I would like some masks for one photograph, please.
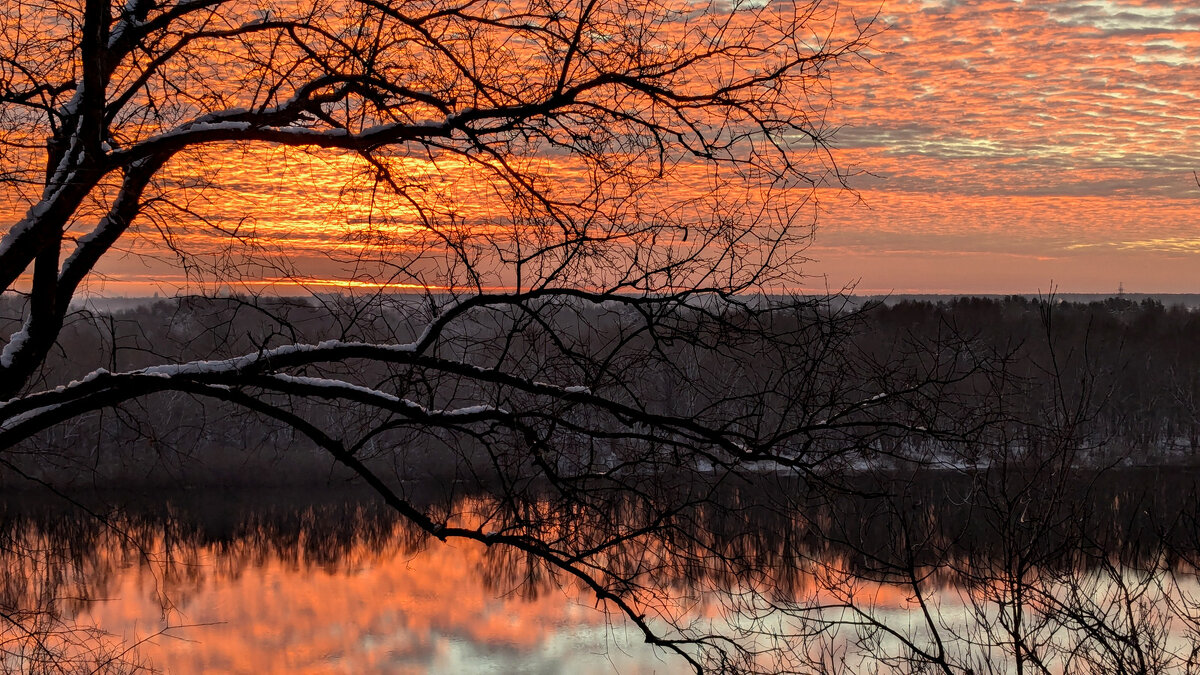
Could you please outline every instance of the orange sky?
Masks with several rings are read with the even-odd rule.
[[[832,77],[835,105],[826,121],[838,128],[835,157],[841,167],[860,173],[849,180],[855,194],[822,189],[815,241],[808,252],[811,290],[856,285],[859,292],[1037,293],[1054,287],[1066,292],[1188,292],[1200,292],[1200,188],[1193,174],[1200,162],[1200,5],[1160,0],[846,0],[839,9],[842,21],[879,14],[869,62],[841,67]],[[365,238],[389,234],[367,223],[368,178],[354,158],[274,150],[221,147],[176,159],[165,184],[183,186],[199,166],[221,189],[187,205],[242,241],[222,235],[215,253],[225,262],[255,259],[246,269],[258,288],[293,271],[312,278],[353,279],[353,270],[327,255],[352,261]],[[146,237],[128,242],[103,264],[87,290],[103,294],[142,294],[194,290],[160,242],[157,222],[143,217],[138,227]],[[418,155],[397,159],[427,206],[452,202],[456,217],[504,222],[505,206],[494,185],[453,163]],[[705,177],[684,166],[671,187],[681,194],[703,194]],[[212,250],[211,229],[179,228],[178,245]],[[564,167],[551,167],[554,189],[569,189],[585,180]],[[0,216],[12,223],[23,209],[9,207]],[[402,220],[405,206],[394,202],[385,207]],[[529,158],[544,171],[555,158]],[[688,205],[697,216],[707,201]]]
[[[842,166],[867,172],[850,181],[862,202],[837,194],[825,195],[810,266],[814,288],[857,283],[859,292],[1039,292],[1056,285],[1063,292],[1114,292],[1120,284],[1134,292],[1200,292],[1200,191],[1191,172],[1200,168],[1200,5],[1150,0],[1096,0],[953,2],[949,0],[886,0],[879,19],[888,27],[875,41],[871,68],[845,69],[834,77],[834,123],[843,125],[835,140]],[[271,198],[295,189],[286,178],[254,177],[244,194]],[[257,221],[264,228],[287,226],[290,219],[267,208]],[[879,5],[869,1],[842,8],[868,17]],[[314,167],[305,185],[331,180]],[[443,188],[461,192],[472,188],[450,179]],[[319,220],[333,216],[309,213],[301,218]]]
[[[888,30],[876,40],[878,71],[843,76],[835,93],[843,101],[835,116],[845,124],[837,139],[845,163],[871,173],[854,180],[867,208],[832,207],[820,222],[812,272],[827,273],[835,286],[860,278],[860,289],[930,292],[1035,292],[1054,283],[1063,291],[1114,292],[1122,281],[1127,290],[1147,292],[1200,292],[1200,190],[1192,174],[1200,165],[1200,5],[1156,0],[985,0],[980,2],[889,0],[881,6]]]

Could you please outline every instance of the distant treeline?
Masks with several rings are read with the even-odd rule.
[[[1081,428],[1072,430],[1080,441],[1096,446],[1100,455],[1140,462],[1190,461],[1200,447],[1200,312],[1181,305],[1167,306],[1152,297],[1138,301],[1117,297],[1084,303],[1013,296],[1002,298],[962,298],[938,301],[904,301],[867,310],[866,339],[886,344],[908,340],[926,344],[952,333],[963,339],[1008,355],[1006,371],[1025,386],[1012,388],[1021,395],[1007,404],[1026,421],[1051,424],[1051,416],[1078,409]]]
[[[836,345],[869,357],[879,371],[920,373],[922,363],[952,353],[954,358],[980,358],[993,364],[970,385],[972,399],[966,403],[964,384],[942,390],[944,395],[965,397],[949,404],[935,400],[929,405],[993,420],[997,428],[980,434],[980,439],[1022,453],[1058,433],[1083,449],[1086,462],[1152,464],[1193,462],[1200,446],[1200,312],[1147,299],[1112,298],[1085,303],[1015,297],[886,302],[859,309],[855,303],[814,307],[813,317],[828,323],[831,312],[848,337]],[[23,472],[40,479],[100,485],[193,482],[294,484],[349,476],[291,429],[228,406],[178,393],[153,395],[52,429],[35,442],[6,452]],[[311,343],[331,339],[397,343],[414,340],[428,319],[419,296],[400,296],[368,301],[336,296],[301,299],[234,297],[155,300],[110,312],[74,311],[37,387],[52,387],[78,379],[97,368],[124,371],[165,363],[226,358],[294,342]],[[387,465],[391,474],[415,481],[433,475],[452,477],[463,470],[461,449],[445,452],[450,440],[436,432],[410,431],[403,435],[382,436],[368,458]],[[461,405],[473,396],[450,380],[432,381],[377,365],[346,363],[329,365],[327,370],[432,406]],[[646,366],[644,397],[668,407],[686,372]],[[557,329],[578,332],[573,341],[606,341],[613,330],[601,314],[584,326],[576,312]],[[336,426],[350,424],[347,410],[301,401],[311,419]],[[0,333],[11,334],[20,318],[19,299],[0,300]],[[507,330],[482,320],[470,325],[479,329],[478,345]],[[836,391],[880,392],[862,374],[863,382]],[[842,369],[813,369],[813,378],[839,378]],[[5,470],[0,480],[13,487],[27,479]],[[529,340],[508,348],[538,352],[538,342]],[[815,341],[825,331],[795,326],[798,334],[811,329]],[[768,372],[774,365],[766,361],[752,367]],[[805,349],[806,339],[797,339],[795,350]],[[704,373],[724,367],[714,361]]]

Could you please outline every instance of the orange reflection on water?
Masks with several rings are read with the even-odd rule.
[[[135,646],[137,660],[172,673],[450,672],[487,666],[506,671],[540,668],[555,671],[610,672],[615,663],[626,673],[670,670],[681,664],[642,644],[642,635],[619,616],[606,614],[590,592],[568,578],[529,568],[508,550],[460,540],[422,544],[402,523],[374,531],[348,520],[343,531],[325,540],[319,527],[290,535],[254,529],[225,541],[204,543],[171,527],[118,523],[139,545],[106,528],[69,545],[76,557],[73,565],[48,553],[5,556],[9,580],[26,586],[9,590],[29,606],[51,596],[76,628],[96,627],[117,642]],[[855,579],[849,562],[833,556],[817,565],[766,574],[754,587],[781,602],[849,603],[903,613],[913,605],[903,589]],[[687,553],[654,549],[640,554],[652,558],[646,596],[631,600],[654,616],[660,610],[684,624],[721,627],[727,618],[720,597],[706,590],[726,583],[752,594],[749,579],[706,578],[687,579]],[[63,550],[63,542],[31,525],[19,533],[17,550],[44,552]],[[467,521],[477,520],[478,509],[461,511]]]
[[[500,654],[551,649],[563,630],[602,626],[607,618],[574,587],[531,596],[518,588],[492,588],[486,582],[487,554],[484,546],[468,542],[436,544],[413,554],[394,542],[379,550],[361,541],[334,566],[273,554],[257,560],[241,559],[236,551],[211,545],[172,554],[185,560],[183,565],[133,564],[114,570],[103,601],[83,604],[75,619],[83,625],[94,625],[127,640],[139,640],[171,625],[166,634],[151,638],[138,649],[142,657],[172,673],[199,673],[221,671],[270,673],[373,672],[396,669],[424,670],[454,657],[450,652],[468,647],[467,651]]]

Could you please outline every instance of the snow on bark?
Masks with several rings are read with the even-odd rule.
[[[282,382],[300,385],[312,388],[327,389],[333,392],[340,392],[364,394],[394,404],[400,404],[418,410],[423,413],[428,412],[426,408],[416,403],[379,390],[335,379],[306,376],[295,376],[283,374],[275,374],[271,378]]]
[[[135,372],[135,374],[158,376],[174,376],[236,372],[257,364],[293,354],[318,354],[323,351],[331,351],[358,348],[367,348],[377,351],[400,353],[411,353],[415,351],[415,343],[392,345],[361,342],[347,342],[336,340],[328,340],[315,344],[291,344],[224,360],[204,361],[196,361],[179,364],[167,364],[149,367]]]
[[[0,421],[0,431],[11,429],[28,420],[33,419],[40,415],[51,412],[60,406],[55,405],[51,405],[22,413]]]
[[[11,367],[15,356],[23,347],[29,337],[28,331],[25,328],[12,335],[9,341],[0,354],[0,367],[7,368]]]
[[[494,407],[485,405],[476,405],[453,409],[431,409],[408,399],[403,399],[383,391],[334,379],[276,374],[271,378],[281,382],[295,384],[318,389],[327,389],[331,394],[350,393],[363,394],[383,401],[393,405],[398,405],[422,415],[445,417],[470,416],[493,412],[504,412]]]

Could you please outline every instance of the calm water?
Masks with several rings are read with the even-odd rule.
[[[607,626],[604,614],[571,590],[521,597],[519,588],[504,590],[486,582],[486,562],[480,547],[460,545],[435,546],[416,553],[394,545],[374,549],[363,544],[345,551],[343,559],[333,564],[285,553],[245,550],[240,542],[232,547],[202,545],[186,551],[186,569],[124,559],[115,563],[98,601],[80,606],[71,616],[80,625],[97,627],[127,641],[138,641],[162,629],[167,632],[142,644],[138,651],[145,660],[172,673],[239,672],[531,672],[653,672],[663,664],[620,625]]]
[[[180,497],[152,496],[106,511],[111,528],[49,499],[35,498],[9,504],[4,551],[8,570],[3,596],[9,607],[52,608],[78,635],[57,645],[67,652],[100,647],[131,662],[181,674],[213,672],[280,673],[446,672],[610,673],[670,672],[675,668],[643,643],[638,632],[600,610],[593,599],[571,584],[541,582],[474,542],[424,543],[364,493],[331,492],[320,496],[317,507],[301,502],[312,494],[276,491]]]
[[[593,595],[504,551],[466,542],[444,544],[423,540],[364,492],[255,491],[143,495],[135,501],[99,494],[83,498],[106,524],[52,498],[24,496],[6,503],[3,522],[4,608],[50,611],[43,620],[58,658],[99,652],[173,673],[464,672],[591,673],[683,672],[685,663],[644,645],[637,630],[599,609]],[[852,602],[911,638],[927,638],[911,588],[868,571],[890,545],[876,508],[838,503],[828,508],[855,521],[858,533],[876,538],[879,549],[855,554],[826,545],[817,567],[797,565],[783,588],[757,588],[752,596],[825,605]],[[1141,517],[1168,512],[1192,498],[1179,484],[1164,504],[1162,475],[1112,479],[1089,497],[1109,510],[1094,516],[1134,554],[1159,554]],[[942,627],[963,633],[1003,606],[1003,589],[971,587],[936,565],[922,561],[924,597]],[[1165,597],[1200,600],[1200,591],[1184,557],[1156,568],[1160,577],[1140,599],[1150,616]],[[726,627],[718,601],[706,602],[706,588],[720,582],[680,571],[678,578],[656,580],[697,600],[678,613]],[[935,522],[953,521],[955,531],[981,530],[962,539],[976,556],[991,555],[988,523],[961,515],[961,502],[953,495],[937,502]],[[827,632],[809,658],[844,663],[863,643],[862,629]],[[1112,593],[1114,576],[1082,567],[1072,576],[1093,598]],[[1177,617],[1161,625],[1167,636],[1158,641],[1176,651],[1187,651],[1191,625]],[[10,632],[4,636],[10,669],[37,655]],[[900,510],[916,512],[946,484],[935,479]],[[781,539],[779,520],[766,519],[750,547]],[[885,635],[874,642],[880,656],[905,650]],[[805,615],[836,620],[847,616],[843,609]],[[950,648],[978,652],[977,659],[990,660],[987,650],[975,645]],[[947,559],[968,555],[950,546],[937,549]],[[1072,633],[1048,628],[1053,643]],[[1054,576],[1042,586],[1062,594],[1059,583]],[[1130,498],[1132,486],[1144,487],[1141,502]],[[764,558],[781,565],[778,552]],[[1123,573],[1136,581],[1136,566]],[[953,569],[976,569],[964,561]]]

